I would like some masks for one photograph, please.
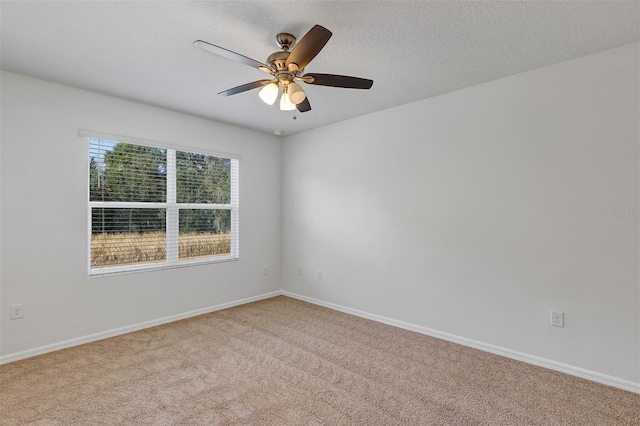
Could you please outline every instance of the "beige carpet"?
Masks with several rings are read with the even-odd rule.
[[[639,395],[323,308],[285,297],[278,297],[1,366],[0,424],[5,425],[234,425],[460,425],[481,424],[504,425],[640,425],[640,399]]]

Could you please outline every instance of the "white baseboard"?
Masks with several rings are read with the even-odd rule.
[[[0,365],[43,354],[88,343],[160,325],[188,318],[213,312],[277,296],[282,295],[282,291],[276,291],[260,295],[220,304],[187,312],[169,316],[128,326],[122,327],[64,341],[6,355],[0,357]]]
[[[350,308],[332,303],[286,291],[275,291],[269,293],[212,306],[119,328],[93,334],[56,343],[6,355],[0,357],[0,365],[43,354],[100,340],[172,322],[249,303],[282,295],[374,321],[419,333],[520,361],[554,370],[603,384],[640,394],[640,383],[634,382],[551,360],[470,339],[402,321]]]
[[[640,383],[634,382],[551,360],[470,339],[421,326],[366,312],[282,290],[283,295],[328,308],[378,322],[437,338],[502,356],[575,376],[635,393],[640,394]]]

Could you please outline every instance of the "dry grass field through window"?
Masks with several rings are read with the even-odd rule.
[[[102,233],[92,235],[91,248],[92,257],[91,262],[92,268],[98,268],[164,262],[166,258],[166,232],[122,233]],[[215,256],[231,255],[231,233],[186,233],[179,235],[179,259],[183,260]]]

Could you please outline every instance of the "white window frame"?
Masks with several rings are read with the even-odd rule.
[[[189,148],[165,143],[149,141],[83,130],[79,130],[79,134],[88,150],[90,139],[98,139],[145,146],[167,150],[167,199],[166,203],[140,202],[106,202],[90,200],[90,187],[88,179],[90,163],[90,157],[87,151],[87,198],[88,202],[87,225],[88,273],[90,277],[95,277],[185,267],[197,265],[235,261],[239,260],[239,156],[213,152],[197,148]],[[165,262],[134,265],[128,265],[98,268],[92,268],[91,264],[92,236],[92,208],[160,208],[166,210],[166,221],[167,255]],[[230,204],[205,204],[177,203],[176,166],[176,151],[193,153],[224,158],[231,160],[230,183]],[[230,255],[205,258],[178,260],[179,212],[182,209],[231,210],[231,246]]]

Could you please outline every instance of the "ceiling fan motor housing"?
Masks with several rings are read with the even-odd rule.
[[[271,54],[267,59],[267,65],[271,67],[276,71],[287,71],[286,61],[290,54],[290,52],[286,51],[278,51]]]

